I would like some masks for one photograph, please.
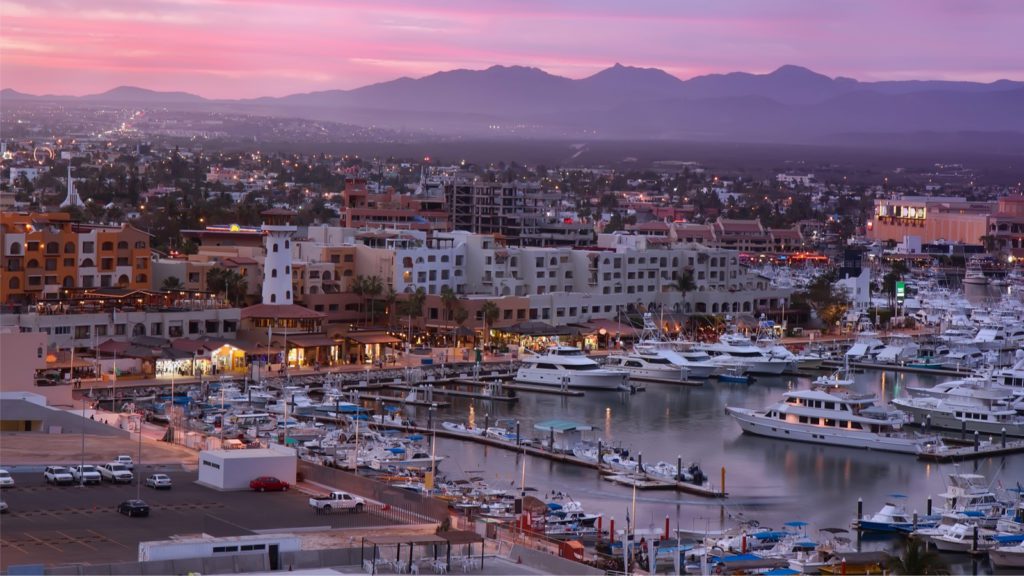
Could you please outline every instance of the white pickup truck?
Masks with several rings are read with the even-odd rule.
[[[99,470],[103,479],[113,483],[131,483],[134,478],[133,473],[123,465],[118,462],[110,462],[100,466]]]
[[[352,510],[356,512],[362,512],[365,504],[365,499],[361,498],[342,491],[334,491],[326,495],[314,496],[309,499],[309,505],[321,512],[329,513],[335,510]]]

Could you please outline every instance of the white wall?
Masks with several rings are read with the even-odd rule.
[[[248,490],[250,481],[260,476],[273,476],[291,484],[295,483],[297,471],[297,457],[294,449],[280,447],[276,447],[269,449],[247,450],[211,450],[199,452],[199,483],[221,490],[229,491],[240,490]]]

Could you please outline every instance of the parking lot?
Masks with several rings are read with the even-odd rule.
[[[282,493],[220,492],[195,484],[195,472],[142,468],[143,479],[154,471],[166,473],[173,478],[173,489],[155,490],[142,485],[141,498],[152,508],[148,518],[130,518],[115,512],[119,502],[136,497],[138,489],[135,484],[128,485],[52,486],[45,483],[40,472],[12,471],[17,487],[3,490],[2,497],[9,505],[11,511],[3,516],[3,537],[0,541],[0,569],[19,564],[38,564],[107,563],[137,560],[138,542],[167,539],[174,535],[206,533],[215,536],[231,536],[263,531],[321,528],[379,527],[394,523],[370,512],[318,515],[308,506],[308,494],[294,489]]]

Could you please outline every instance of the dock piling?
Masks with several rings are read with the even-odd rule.
[[[979,448],[980,444],[980,435],[978,430],[974,430],[974,451],[977,452]]]
[[[930,495],[927,500],[926,513],[927,516],[931,516],[932,514],[933,505],[932,498]]]
[[[858,523],[863,517],[863,499],[859,497],[857,503],[857,517]]]
[[[1001,444],[1002,448],[1006,448],[1006,429],[1004,426],[1001,430]]]
[[[966,440],[966,435],[967,423],[964,419],[964,421],[961,421],[961,440]]]

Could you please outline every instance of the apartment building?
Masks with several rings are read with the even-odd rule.
[[[401,194],[389,187],[382,192],[368,191],[366,179],[348,178],[342,193],[342,210],[341,221],[346,228],[382,228],[415,230],[429,232],[451,230],[445,194],[430,188],[421,188],[417,194]]]
[[[63,291],[79,288],[149,289],[151,281],[149,235],[129,224],[111,225],[84,224],[72,221],[69,213],[2,213],[0,217],[0,248],[3,265],[0,269],[0,301],[10,304],[29,304],[42,300],[58,299]]]
[[[790,252],[800,250],[805,246],[805,239],[799,227],[780,229],[766,227],[757,219],[748,220],[720,218],[708,224],[650,222],[627,226],[628,231],[643,235],[667,238],[672,242],[703,244],[710,247],[734,250],[750,253],[769,253]]]
[[[998,208],[994,202],[973,202],[961,197],[919,196],[900,196],[900,197],[875,199],[874,214],[867,226],[867,236],[874,240],[901,242],[905,236],[918,236],[924,244],[939,241],[979,245],[987,233],[989,216]]]
[[[448,206],[452,229],[493,236],[507,245],[556,246],[560,245],[581,246],[592,244],[595,236],[593,224],[577,218],[571,208],[564,205],[564,194],[556,190],[546,190],[537,182],[489,182],[467,177],[458,177],[444,181],[443,187]]]

